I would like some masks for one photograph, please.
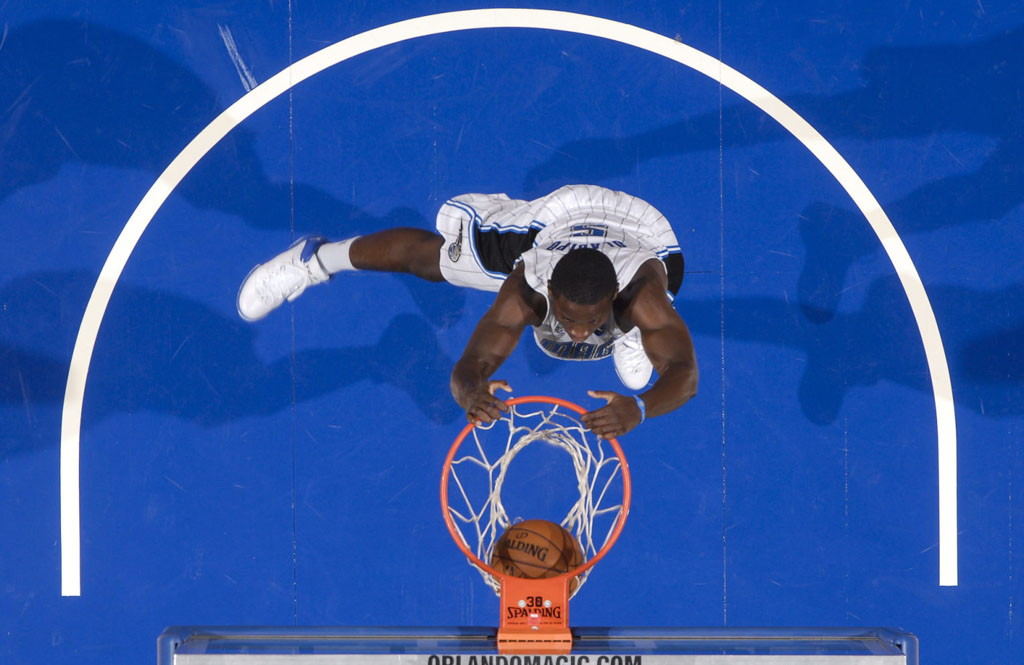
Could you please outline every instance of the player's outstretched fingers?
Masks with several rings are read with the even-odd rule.
[[[505,380],[490,380],[488,383],[488,390],[493,396],[499,388],[500,389],[506,392],[512,392],[512,388]],[[505,410],[507,410],[507,405],[505,405]]]
[[[505,380],[490,380],[488,383],[488,391],[493,399],[489,404],[490,412],[494,420],[501,418],[501,412],[509,412],[510,408],[506,402],[495,396],[496,391],[500,389],[505,392],[511,392],[512,388]]]
[[[614,438],[624,432],[618,419],[611,415],[607,414],[600,414],[591,421],[590,426],[591,430],[597,435],[606,439]]]
[[[498,420],[501,416],[501,410],[499,406],[489,401],[479,401],[472,406],[467,412],[467,416],[470,421],[479,424],[483,423],[488,424]],[[495,402],[500,401],[495,399]]]
[[[486,391],[477,389],[467,410],[467,419],[476,424],[488,424],[501,418],[502,412],[508,412],[510,408],[507,403],[494,395],[498,388],[509,393],[513,388],[504,380],[493,380],[488,382]]]
[[[618,393],[611,391],[601,391],[589,390],[588,395],[593,398],[602,399],[609,403],[616,398],[620,396]]]
[[[582,422],[601,438],[612,438],[623,435],[633,429],[640,421],[639,410],[633,399],[611,391],[588,391],[589,396],[608,401],[605,406],[583,415]]]

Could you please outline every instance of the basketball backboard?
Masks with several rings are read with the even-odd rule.
[[[896,628],[573,628],[573,651],[567,655],[500,655],[497,651],[497,633],[495,628],[446,627],[423,628],[405,627],[169,627],[158,639],[158,665],[351,665],[362,663],[373,665],[743,665],[918,665],[917,638]]]

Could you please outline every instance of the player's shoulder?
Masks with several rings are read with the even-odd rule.
[[[529,285],[525,275],[525,269],[523,262],[519,262],[506,279],[500,290],[494,306],[503,316],[520,317],[528,324],[535,325],[542,321],[546,312],[547,304],[546,298]]]
[[[667,276],[664,264],[658,258],[652,258],[645,261],[638,267],[629,283],[622,291],[621,295],[625,297],[634,297],[639,293],[653,289],[660,293],[667,289]]]

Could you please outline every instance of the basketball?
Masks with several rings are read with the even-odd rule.
[[[548,578],[570,572],[583,564],[583,553],[580,545],[570,532],[555,523],[544,520],[534,519],[520,522],[509,527],[495,543],[490,563],[491,567],[509,576],[535,579]],[[579,580],[573,579],[569,590],[574,591]]]

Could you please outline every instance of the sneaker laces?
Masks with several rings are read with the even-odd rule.
[[[293,300],[297,297],[310,285],[323,281],[306,262],[298,262],[294,263],[283,263],[266,272],[256,293],[261,302],[271,303],[282,299]]]

